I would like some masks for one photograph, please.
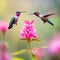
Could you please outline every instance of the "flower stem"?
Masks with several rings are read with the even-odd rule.
[[[34,59],[33,59],[32,52],[31,43],[30,45],[31,41],[30,40],[26,41],[28,42],[28,44],[30,52],[32,59],[33,60],[34,60],[41,60],[35,56]]]
[[[31,58],[32,56],[32,49],[30,44],[30,40],[26,41],[28,42],[28,44],[30,52]]]
[[[35,56],[34,55],[33,60],[41,60]]]
[[[4,32],[2,32],[3,37],[3,41],[6,41],[6,33]]]
[[[40,60],[42,59],[38,58],[35,56],[36,60]]]
[[[30,40],[29,42],[28,40],[29,49],[31,50]]]

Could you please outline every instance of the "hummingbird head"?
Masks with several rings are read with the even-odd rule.
[[[41,13],[37,12],[32,13],[35,14],[39,15]]]
[[[21,13],[24,13],[28,11],[20,11],[22,12],[18,11],[16,12],[16,16],[18,16],[19,17]]]
[[[39,12],[35,12],[31,14],[28,15],[33,15],[33,14],[38,17],[39,17],[40,12],[39,14]]]
[[[37,16],[39,16],[39,14],[41,13],[37,12],[32,13]]]
[[[21,12],[17,11],[16,13],[17,14],[15,15],[19,17]]]

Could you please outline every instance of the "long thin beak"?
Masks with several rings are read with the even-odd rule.
[[[33,15],[33,13],[31,14],[27,14],[29,15]]]
[[[26,11],[21,11],[21,13],[24,13],[28,11]]]

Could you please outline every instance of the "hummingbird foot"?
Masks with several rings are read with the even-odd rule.
[[[46,23],[45,20],[44,23]]]
[[[14,24],[17,25],[17,23]]]

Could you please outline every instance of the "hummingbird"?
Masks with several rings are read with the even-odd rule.
[[[56,14],[54,13],[43,15],[42,15],[38,12],[34,12],[34,13],[28,15],[32,15],[33,14],[39,18],[45,23],[47,22],[52,25],[55,25],[47,18],[50,17],[52,15]]]
[[[17,11],[15,15],[15,16],[12,17],[9,23],[8,29],[10,29],[15,25],[13,24],[17,25],[18,19],[22,12],[23,13],[27,11],[21,11],[23,12]]]

